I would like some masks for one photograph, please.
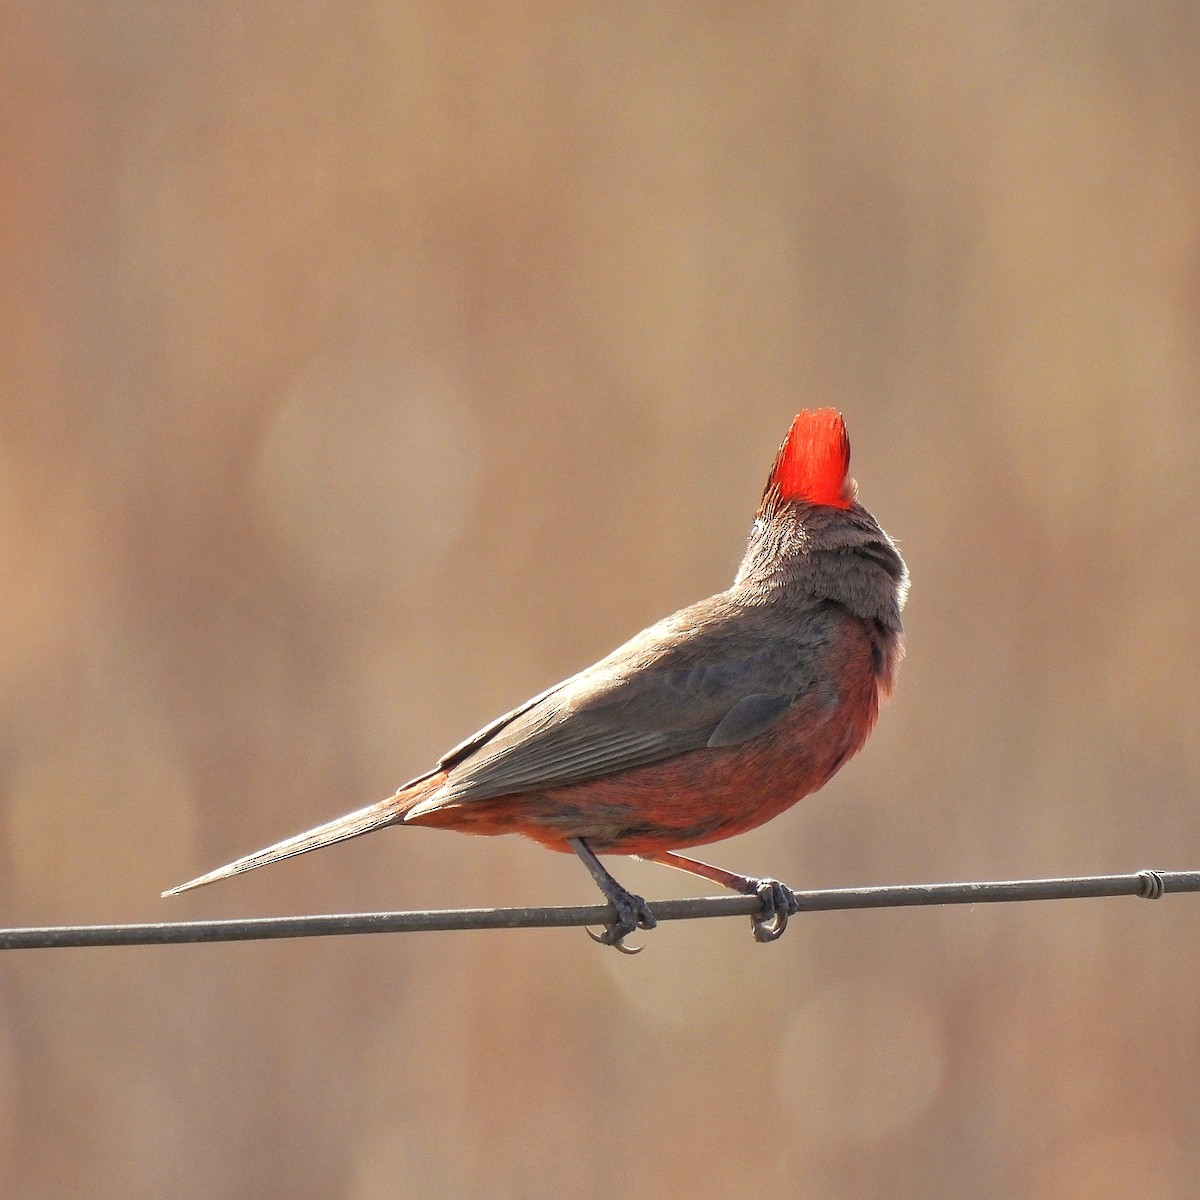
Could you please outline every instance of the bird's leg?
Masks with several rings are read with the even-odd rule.
[[[624,938],[639,928],[648,930],[656,927],[657,921],[644,899],[624,889],[603,866],[582,838],[573,837],[566,840],[585,865],[601,890],[617,912],[617,919],[607,925],[603,934],[594,934],[587,929],[589,936],[599,943],[612,946],[621,952],[629,954],[638,953],[642,947],[628,947],[624,945]]]
[[[773,941],[782,935],[787,926],[789,917],[799,911],[799,906],[793,891],[778,880],[745,876],[671,852],[639,856],[710,880],[739,893],[759,897],[762,903],[762,911],[751,919],[754,938],[760,942]]]

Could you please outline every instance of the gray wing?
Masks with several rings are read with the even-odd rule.
[[[442,760],[449,769],[446,785],[420,806],[422,812],[517,792],[579,783],[656,762],[705,746],[722,747],[749,740],[770,727],[815,683],[816,648],[823,624],[818,613],[807,613],[804,638],[795,637],[793,622],[772,621],[770,614],[732,613],[719,607],[695,624],[696,613],[688,609],[651,628],[597,664],[490,725]]]

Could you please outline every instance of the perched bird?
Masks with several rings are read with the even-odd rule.
[[[390,825],[433,826],[477,834],[521,833],[556,851],[573,851],[582,859],[617,915],[595,939],[623,950],[628,933],[656,925],[646,900],[625,890],[601,864],[596,854],[632,855],[690,872],[763,901],[752,930],[759,942],[777,939],[798,907],[793,892],[777,880],[739,875],[680,855],[676,850],[722,839],[760,826],[824,784],[864,743],[892,686],[903,649],[900,613],[909,587],[906,566],[891,539],[859,501],[849,470],[850,446],[842,416],[831,408],[798,413],[775,460],[733,585],[647,628],[603,659],[489,724],[386,799],[230,863],[163,894],[168,896]]]

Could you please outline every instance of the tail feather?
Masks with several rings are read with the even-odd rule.
[[[162,897],[168,897],[251,870],[367,833],[394,822],[405,809],[400,797],[395,796],[348,814],[243,857],[162,893]]]

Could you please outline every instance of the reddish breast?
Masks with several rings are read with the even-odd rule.
[[[821,678],[773,727],[750,742],[718,749],[701,748],[651,765],[563,787],[475,801],[431,813],[416,822],[481,834],[522,833],[549,847],[564,850],[566,837],[583,837],[595,851],[638,855],[704,844],[755,828],[822,786],[863,745],[877,718],[883,663],[891,658],[865,623],[847,612],[843,615],[835,648],[825,661]]]

